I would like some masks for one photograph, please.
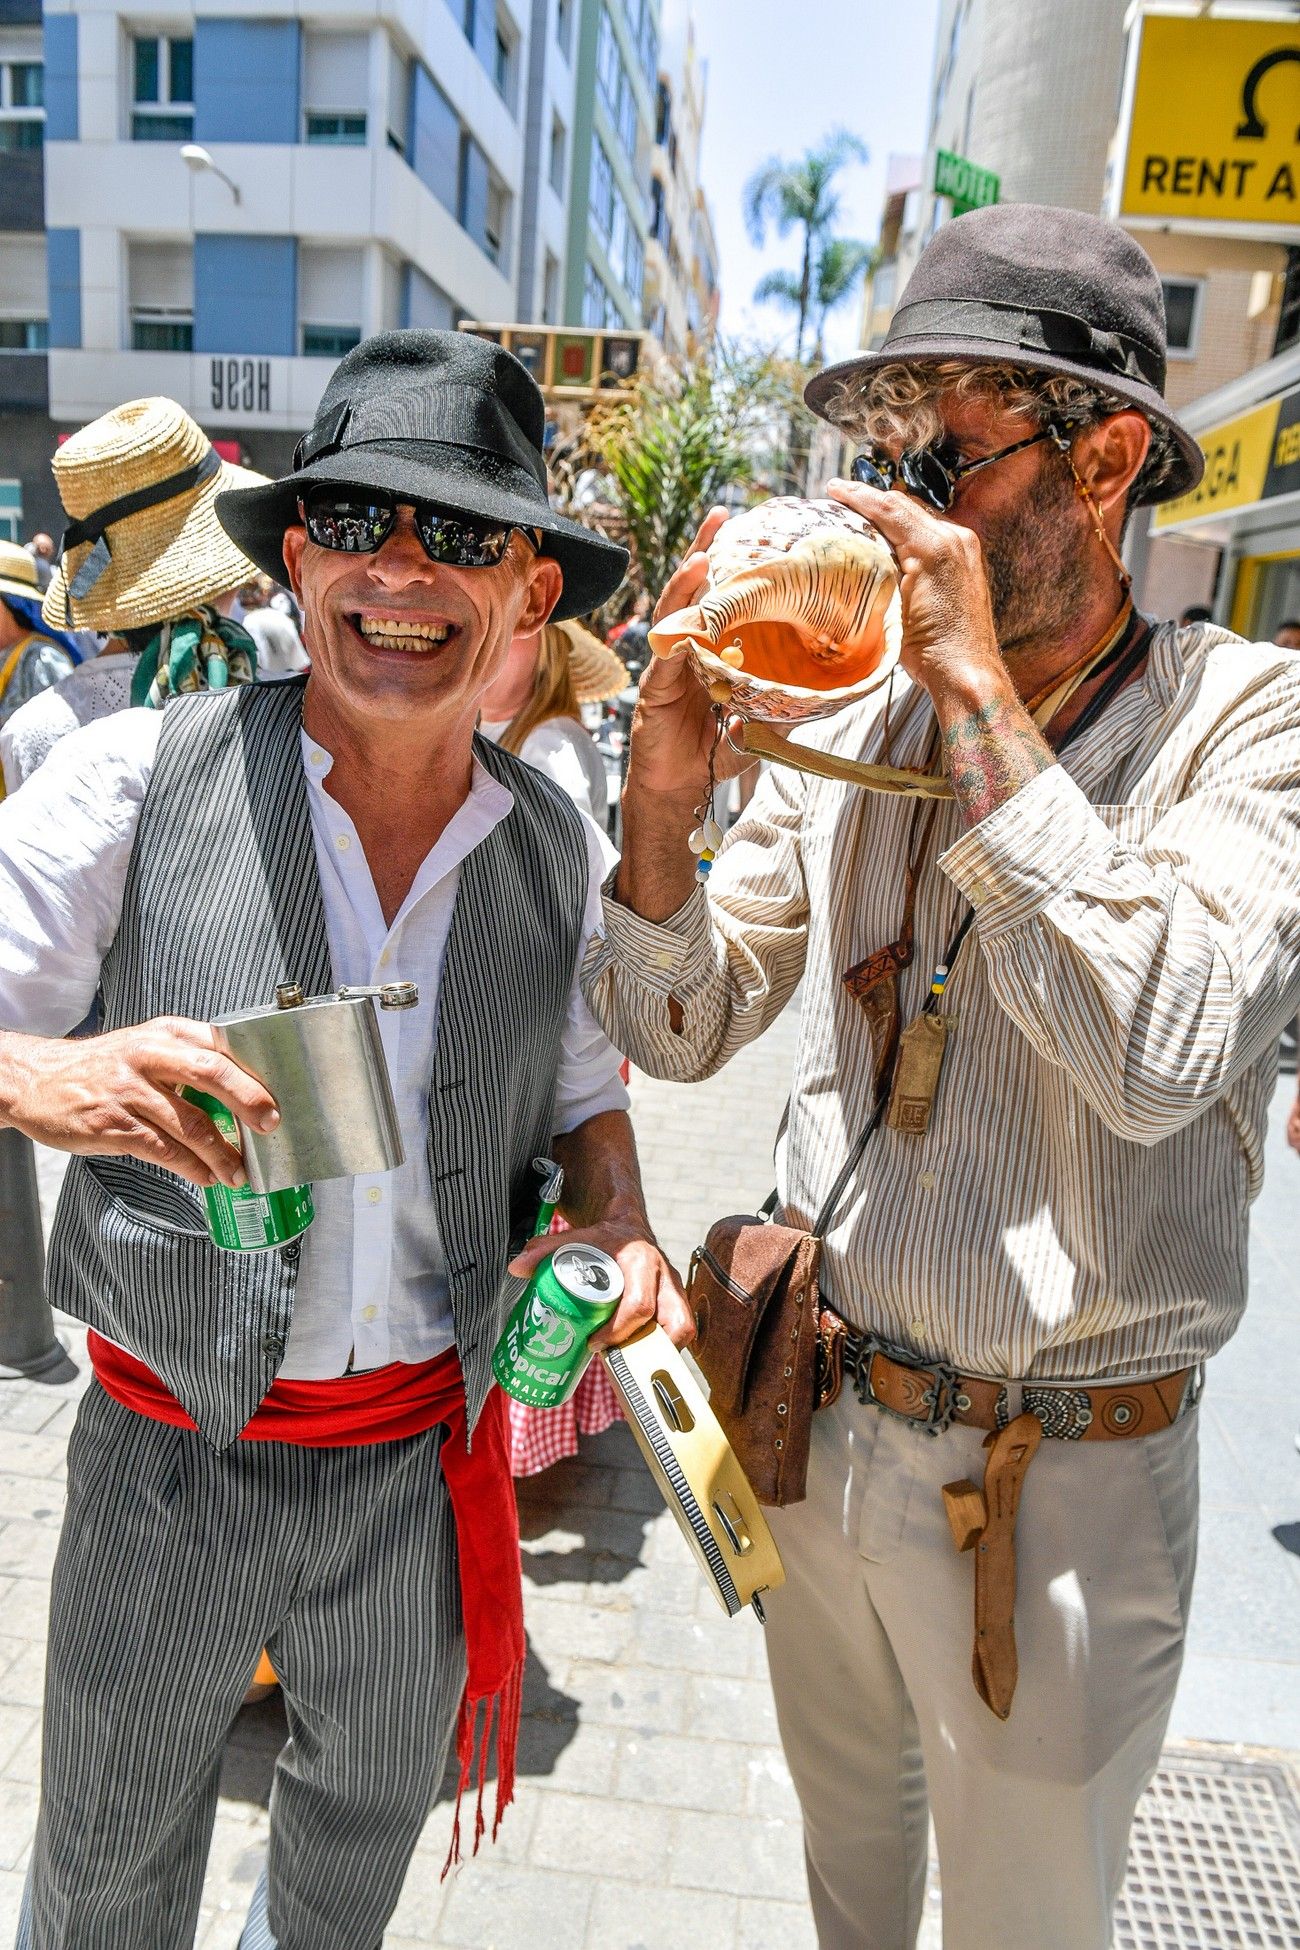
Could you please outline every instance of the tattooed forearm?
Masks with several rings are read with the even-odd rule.
[[[943,740],[944,759],[951,777],[964,826],[972,827],[1055,762],[1054,755],[1018,701],[995,700],[955,720],[945,728]]]

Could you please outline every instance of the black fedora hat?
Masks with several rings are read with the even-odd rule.
[[[1014,203],[986,206],[942,226],[922,254],[900,298],[881,348],[826,367],[806,388],[806,402],[817,415],[833,421],[841,409],[841,387],[891,362],[948,360],[1007,363],[1046,373],[1077,377],[1136,407],[1172,437],[1177,457],[1167,476],[1145,499],[1164,501],[1196,487],[1204,470],[1204,457],[1194,437],[1175,419],[1163,397],[1166,369],[1166,323],[1161,279],[1147,253],[1119,226],[1096,216],[1057,207]]]
[[[543,450],[545,410],[542,394],[526,368],[504,348],[469,333],[401,330],[367,338],[343,358],[328,383],[310,432],[298,443],[291,475],[258,488],[222,493],[214,503],[220,524],[256,565],[277,580],[284,578],[283,537],[299,520],[298,499],[313,482],[374,489],[542,532],[542,552],[560,563],[565,582],[554,620],[583,615],[610,598],[627,573],[627,551],[550,508]]]

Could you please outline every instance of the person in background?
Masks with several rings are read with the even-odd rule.
[[[271,605],[276,587],[267,575],[259,575],[241,587],[238,593],[243,612],[242,623],[257,645],[259,677],[263,680],[272,680],[302,673],[311,667],[296,625],[286,610]]]
[[[1291,650],[1300,650],[1300,617],[1283,621],[1274,632],[1273,640],[1276,646]]]
[[[233,589],[250,574],[251,565],[221,528],[212,509],[216,492],[226,487],[261,485],[263,476],[221,462],[196,424],[173,401],[159,398],[127,403],[85,426],[63,443],[52,466],[68,520],[69,548],[92,538],[103,551],[101,559],[76,570],[69,588],[62,565],[56,569],[41,610],[47,632],[61,619],[104,634],[102,650],[76,668],[60,669],[59,678],[15,712],[0,732],[0,761],[7,790],[18,789],[66,733],[128,707],[138,673],[142,692],[155,682],[164,628],[169,622],[168,647],[182,639],[178,624],[206,616],[199,648],[209,646],[217,629],[235,682],[244,673],[241,645],[225,614],[233,605]],[[177,677],[178,688],[201,688],[209,672],[192,656],[190,677]],[[203,480],[176,491],[176,476],[204,468]],[[151,645],[155,647],[148,680],[138,670]],[[114,519],[115,503],[129,494],[133,506]]]
[[[35,560],[22,546],[0,542],[0,727],[4,725],[25,704],[72,673],[78,659],[78,646],[63,632],[46,624],[42,618]]]
[[[480,733],[552,778],[596,824],[607,871],[616,863],[617,855],[605,836],[606,783],[603,762],[580,717],[581,705],[617,695],[627,683],[627,672],[617,656],[577,622],[550,623],[539,636],[513,639],[501,672],[483,698]],[[551,1409],[507,1401],[512,1475],[530,1476],[579,1451],[578,1436],[600,1434],[620,1418],[621,1410],[603,1363],[592,1360],[571,1400]],[[556,1218],[552,1230],[567,1230],[564,1219]]]
[[[1211,623],[1213,619],[1213,612],[1209,606],[1202,604],[1194,604],[1187,607],[1180,616],[1180,626],[1185,627],[1195,624]]]
[[[47,588],[52,577],[55,550],[52,538],[44,532],[37,532],[25,546],[26,552],[30,555],[35,564],[38,585],[42,592]]]
[[[617,655],[576,622],[548,625],[540,635],[513,641],[500,674],[483,696],[482,734],[552,778],[603,830],[606,812],[605,769],[592,738],[581,720],[581,705],[617,695],[628,682],[627,672]]]

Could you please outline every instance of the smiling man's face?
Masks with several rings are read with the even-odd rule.
[[[334,710],[363,719],[423,718],[448,724],[476,715],[480,696],[497,674],[513,638],[541,630],[562,593],[562,574],[554,560],[537,555],[526,538],[514,533],[502,561],[491,567],[465,569],[434,563],[422,547],[410,505],[402,505],[392,532],[372,555],[338,552],[313,545],[300,525],[286,532],[284,560],[304,614],[304,639],[312,659],[312,683],[328,690]]]

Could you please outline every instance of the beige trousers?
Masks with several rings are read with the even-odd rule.
[[[771,1514],[788,1581],[766,1599],[768,1654],[783,1745],[802,1805],[810,1896],[821,1950],[912,1950],[919,1929],[926,1872],[928,1809],[934,1818],[942,1881],[944,1950],[1106,1950],[1135,1805],[1157,1764],[1177,1681],[1194,1569],[1197,1508],[1197,1414],[1145,1439],[1096,1443],[1044,1440],[1026,1477],[1017,1526],[1019,1683],[1009,1721],[999,1722],[972,1686],[973,1558],[956,1552],[940,1495],[944,1482],[983,1476],[982,1434],[957,1427],[933,1438],[856,1399],[847,1381],[840,1401],[815,1419],[807,1502]]]

